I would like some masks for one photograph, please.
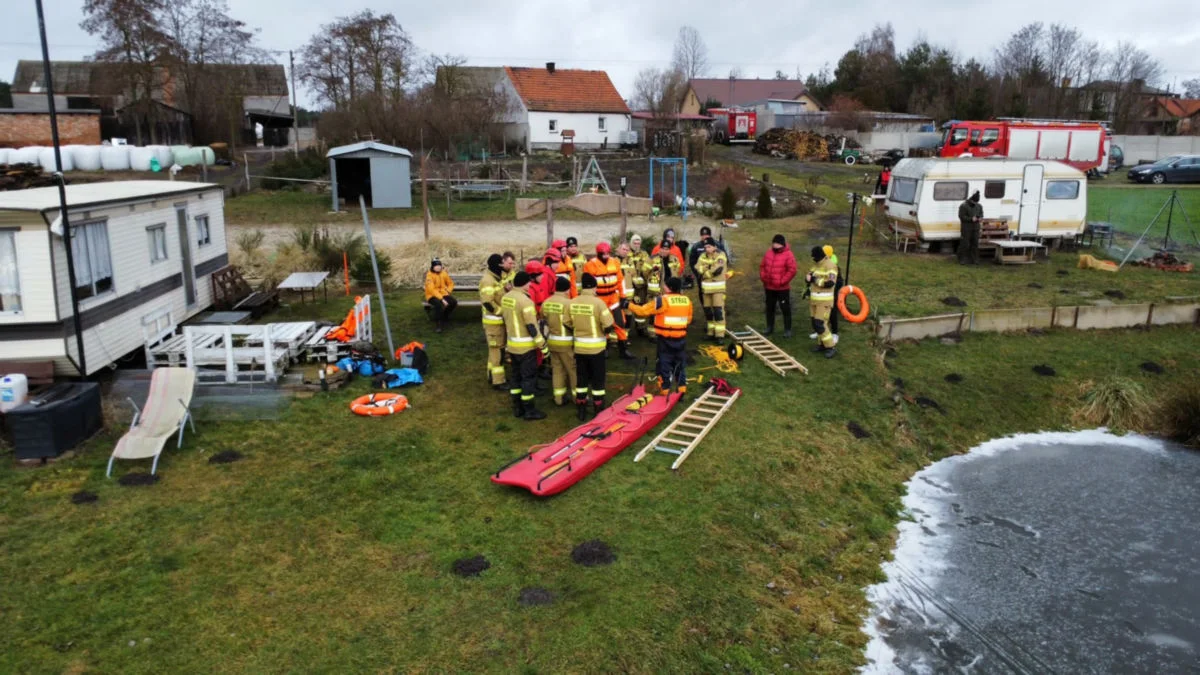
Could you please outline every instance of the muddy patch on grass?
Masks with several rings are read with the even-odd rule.
[[[227,450],[215,454],[208,459],[208,464],[226,464],[238,461],[243,458],[242,454],[233,450]]]
[[[905,387],[905,381],[900,378],[894,378],[892,383],[893,383],[894,388],[902,392]]]
[[[1151,361],[1147,361],[1140,364],[1140,368],[1145,372],[1153,374],[1161,374],[1165,372],[1164,368],[1160,365]]]
[[[1065,270],[1057,270],[1055,275],[1062,276],[1067,276],[1069,275],[1069,271]]]
[[[1035,289],[1040,289],[1044,288],[1042,284],[1036,282],[1032,282],[1027,285],[1028,288]]]
[[[918,406],[925,409],[933,409],[944,415],[945,412],[937,401],[931,398],[923,396],[919,396],[914,399]]]
[[[872,434],[861,427],[861,425],[855,421],[849,421],[846,426],[847,430],[857,439],[862,439],[871,438]]]
[[[957,384],[961,383],[964,379],[962,375],[955,373],[950,373],[945,376],[944,379],[947,382],[953,384]]]
[[[956,296],[947,296],[949,297],[942,298],[941,301],[945,305],[953,307],[964,307],[968,304],[966,302]]]
[[[1118,290],[1107,290],[1102,293],[1107,297],[1115,299],[1125,299],[1126,295],[1122,291]]]
[[[518,604],[523,607],[528,607],[543,606],[553,604],[556,598],[555,594],[547,589],[539,587],[525,587],[519,593],[518,600]]]
[[[1057,375],[1055,369],[1045,364],[1035,365],[1032,369],[1033,372],[1040,376],[1049,377]]]
[[[601,540],[590,540],[577,545],[571,553],[571,557],[574,562],[587,567],[607,565],[615,561],[616,557],[610,546]]]
[[[1047,332],[1045,329],[1037,328],[1030,328],[1026,331],[1028,335],[1035,336],[1043,336],[1047,334]]]
[[[72,503],[78,505],[93,503],[98,502],[98,495],[88,491],[80,491],[73,494],[71,498]]]
[[[472,557],[458,559],[452,564],[452,569],[455,574],[461,577],[474,577],[478,576],[484,571],[490,568],[491,564],[483,555],[477,555]]]
[[[152,485],[159,481],[159,477],[155,475],[138,472],[134,472],[123,475],[117,482],[123,486],[145,486]]]

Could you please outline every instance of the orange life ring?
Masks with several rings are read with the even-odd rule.
[[[861,323],[866,320],[869,314],[869,303],[867,298],[861,289],[852,285],[846,285],[840,291],[837,298],[837,309],[846,320],[852,323]],[[852,293],[859,301],[860,305],[860,310],[856,313],[852,313],[847,309],[846,302],[846,297]]]
[[[387,416],[408,408],[408,401],[406,397],[400,394],[382,393],[377,393],[362,396],[356,399],[350,404],[351,411],[361,416]]]

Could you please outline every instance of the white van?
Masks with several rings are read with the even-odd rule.
[[[885,208],[887,219],[899,233],[925,241],[957,240],[960,236],[959,206],[972,192],[979,191],[985,218],[1006,220],[1013,236],[1032,238],[1073,238],[1084,231],[1087,213],[1087,181],[1084,172],[1055,161],[969,158],[907,158],[897,163],[892,172]]]

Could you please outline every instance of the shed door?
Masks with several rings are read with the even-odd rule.
[[[370,161],[371,204],[372,208],[408,208],[412,206],[411,189],[407,157],[372,157]]]
[[[182,275],[187,307],[193,307],[197,302],[194,269],[192,261],[190,242],[191,238],[188,225],[187,205],[178,205],[176,209],[179,241],[180,245],[180,257],[182,264]]]
[[[1024,168],[1020,209],[1020,217],[1018,233],[1022,235],[1030,235],[1038,233],[1038,227],[1044,169],[1043,165],[1031,164]]]

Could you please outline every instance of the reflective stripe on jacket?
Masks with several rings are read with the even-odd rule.
[[[697,261],[696,270],[700,277],[702,291],[706,294],[724,293],[726,289],[726,283],[727,259],[724,253],[718,251],[713,254],[704,253]]]
[[[826,257],[817,263],[809,272],[814,276],[810,288],[810,303],[833,303],[835,296],[835,287],[838,274],[838,269],[830,258]]]
[[[540,333],[531,335],[527,327],[531,325],[536,326],[538,322],[535,305],[524,288],[515,288],[506,294],[501,301],[501,311],[507,334],[507,341],[505,350],[513,354],[523,354],[541,346],[544,342]]]
[[[552,351],[571,351],[574,340],[572,332],[566,325],[565,316],[570,300],[568,293],[564,292],[557,292],[546,300],[542,305],[542,312],[548,328],[547,340]]]
[[[646,304],[630,307],[634,314],[638,316],[654,316],[654,331],[657,336],[669,339],[678,339],[686,337],[687,328],[693,317],[692,305],[688,297],[680,294],[668,293]]]
[[[574,340],[574,353],[584,355],[598,354],[606,349],[607,339],[605,333],[614,323],[612,314],[604,301],[597,297],[592,289],[585,289],[579,296],[570,301],[563,322],[571,329]]]
[[[481,305],[484,325],[504,325],[504,321],[500,313],[501,300],[505,293],[502,278],[497,276],[489,270],[482,275],[478,291],[478,295]]]

